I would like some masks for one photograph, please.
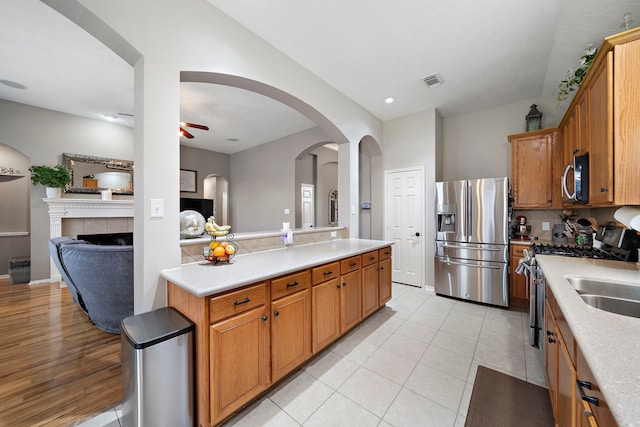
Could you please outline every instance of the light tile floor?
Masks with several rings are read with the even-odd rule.
[[[459,301],[437,296],[432,291],[393,283],[393,298],[386,306],[316,357],[287,379],[226,423],[226,427],[285,426],[422,426],[458,427],[464,424],[478,365],[482,365],[546,387],[542,353],[528,343],[528,313],[503,309]],[[84,427],[102,426],[119,427],[120,408],[116,408],[80,425]]]

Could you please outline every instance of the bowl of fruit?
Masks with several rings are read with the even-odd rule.
[[[237,248],[235,244],[231,242],[226,241],[218,242],[217,240],[213,240],[209,246],[210,248],[208,253],[205,257],[207,260],[215,263],[222,262],[229,262],[232,257],[236,254]]]

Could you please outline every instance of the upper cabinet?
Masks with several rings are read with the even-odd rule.
[[[554,199],[553,188],[554,177],[553,158],[557,133],[557,129],[547,129],[536,131],[508,136],[511,144],[512,186],[513,207],[517,209],[546,208],[552,208]]]
[[[640,160],[640,75],[637,71],[640,66],[640,29],[635,29],[607,38],[602,44],[594,61],[560,124],[561,133],[558,141],[563,147],[563,170],[572,163],[574,157],[589,153],[589,201],[587,206],[595,207],[640,204],[640,170],[637,166]],[[574,206],[569,202],[564,202],[564,206]]]

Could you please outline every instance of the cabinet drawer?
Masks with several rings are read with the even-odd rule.
[[[313,268],[312,271],[312,281],[313,285],[315,285],[340,276],[340,262],[336,262],[332,263],[326,264],[325,265]]]
[[[214,323],[220,320],[231,316],[265,304],[266,301],[267,283],[263,282],[220,296],[211,298],[210,303],[210,323]]]
[[[306,270],[278,278],[271,281],[271,301],[275,300],[284,296],[292,294],[310,287],[311,280],[310,278],[310,270]]]
[[[362,260],[360,255],[348,258],[341,261],[340,266],[340,271],[342,275],[360,269],[362,264]]]
[[[518,259],[525,257],[523,251],[526,249],[530,249],[530,247],[525,245],[511,245],[510,249],[510,253],[511,257],[514,257]]]
[[[377,251],[373,251],[363,254],[362,255],[362,266],[365,266],[370,265],[377,262],[379,258],[378,251],[376,250]]]
[[[381,260],[391,258],[392,251],[391,247],[387,247],[378,250],[378,259]]]

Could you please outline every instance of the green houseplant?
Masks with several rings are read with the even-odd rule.
[[[71,176],[68,169],[59,164],[54,167],[43,165],[35,165],[30,167],[31,175],[31,180],[34,185],[41,184],[46,187],[47,197],[50,198],[60,197],[62,189],[68,185],[71,181]]]

